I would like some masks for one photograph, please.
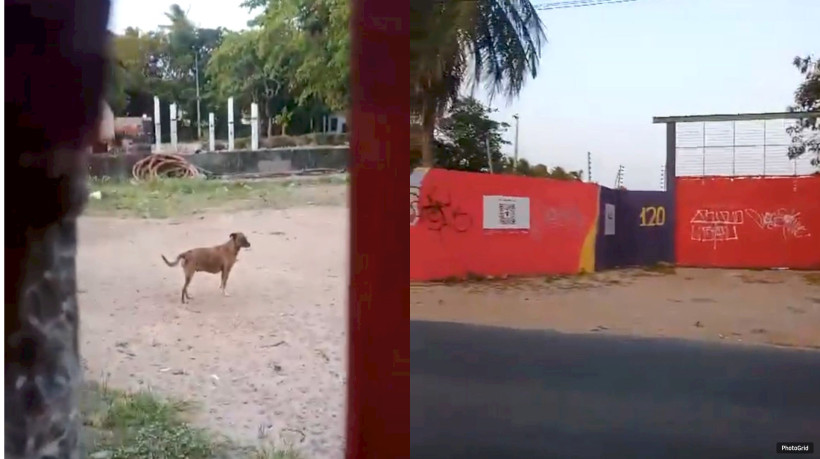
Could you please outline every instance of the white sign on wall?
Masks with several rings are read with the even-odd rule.
[[[530,229],[530,202],[528,197],[487,196],[483,196],[483,228],[495,230],[500,229],[525,230]]]
[[[612,204],[605,203],[605,209],[604,216],[605,220],[604,225],[604,235],[615,235],[616,232],[615,227],[615,213],[616,207]]]

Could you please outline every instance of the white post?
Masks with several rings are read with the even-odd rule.
[[[519,116],[520,115],[516,114],[512,116],[515,120],[515,128],[514,151],[513,174],[517,174],[518,158],[518,151],[519,129]]]
[[[259,147],[259,135],[258,112],[258,103],[251,103],[251,149],[256,151]]]
[[[170,123],[171,145],[172,153],[177,153],[177,106],[175,102],[169,106],[170,116]]]
[[[161,120],[160,103],[159,98],[155,96],[154,99],[154,116],[155,134],[155,138],[156,152],[159,153],[161,149]]]
[[[229,97],[228,102],[228,151],[234,151],[234,116],[233,97]]]
[[[209,116],[209,151],[215,151],[215,122],[214,113],[210,111]]]

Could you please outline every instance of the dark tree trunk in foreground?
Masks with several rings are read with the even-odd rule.
[[[78,341],[78,316],[75,261],[77,238],[76,221],[87,196],[85,184],[85,153],[94,133],[91,128],[99,115],[103,89],[109,3],[105,0],[20,0],[5,2],[6,23],[15,25],[15,33],[7,35],[5,87],[6,133],[5,166],[6,204],[5,269],[5,458],[80,458],[79,432],[81,420],[77,400],[82,380]]]

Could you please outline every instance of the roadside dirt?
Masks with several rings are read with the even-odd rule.
[[[88,379],[101,380],[114,387],[130,390],[149,388],[196,403],[200,408],[195,422],[250,446],[263,439],[278,444],[290,442],[308,458],[339,458],[343,457],[346,341],[346,312],[345,305],[348,220],[346,207],[307,207],[282,210],[247,211],[228,215],[210,214],[179,219],[149,220],[88,217],[81,218],[78,267],[81,320],[81,349]],[[229,297],[220,296],[218,275],[198,273],[190,286],[193,301],[181,306],[179,297],[183,279],[182,269],[165,267],[159,255],[173,256],[189,248],[223,243],[231,232],[243,231],[253,246],[241,254],[228,282]]]
[[[82,353],[87,377],[124,389],[149,388],[199,404],[201,409],[196,422],[249,446],[261,440],[292,443],[310,458],[342,458],[344,441],[346,313],[347,209],[340,206],[313,206],[278,210],[253,210],[230,214],[209,214],[175,219],[151,220],[86,217],[81,219],[78,263]],[[548,328],[566,332],[609,333],[816,348],[820,349],[820,286],[808,283],[804,273],[780,271],[759,272],[679,269],[675,274],[630,270],[570,278],[545,278],[411,286],[411,315],[412,319],[463,322],[519,328]],[[174,256],[187,248],[220,244],[234,231],[244,231],[253,247],[241,255],[228,283],[229,298],[219,295],[219,276],[198,273],[190,289],[193,299],[187,306],[179,303],[182,269],[165,267],[159,255]]]
[[[678,269],[673,273],[661,273],[638,270],[613,271],[586,276],[566,278],[511,279],[449,284],[417,284],[411,286],[411,318],[415,320],[445,321],[530,329],[550,329],[573,333],[608,333],[654,337],[666,337],[750,344],[762,344],[820,349],[820,285],[810,282],[812,274],[787,271],[753,271]]]

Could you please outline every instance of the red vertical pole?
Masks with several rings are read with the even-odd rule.
[[[349,345],[347,429],[346,457],[350,459],[379,458],[389,459],[409,457],[409,232],[403,203],[409,188],[409,0],[353,0],[351,24],[351,97],[350,234]]]

